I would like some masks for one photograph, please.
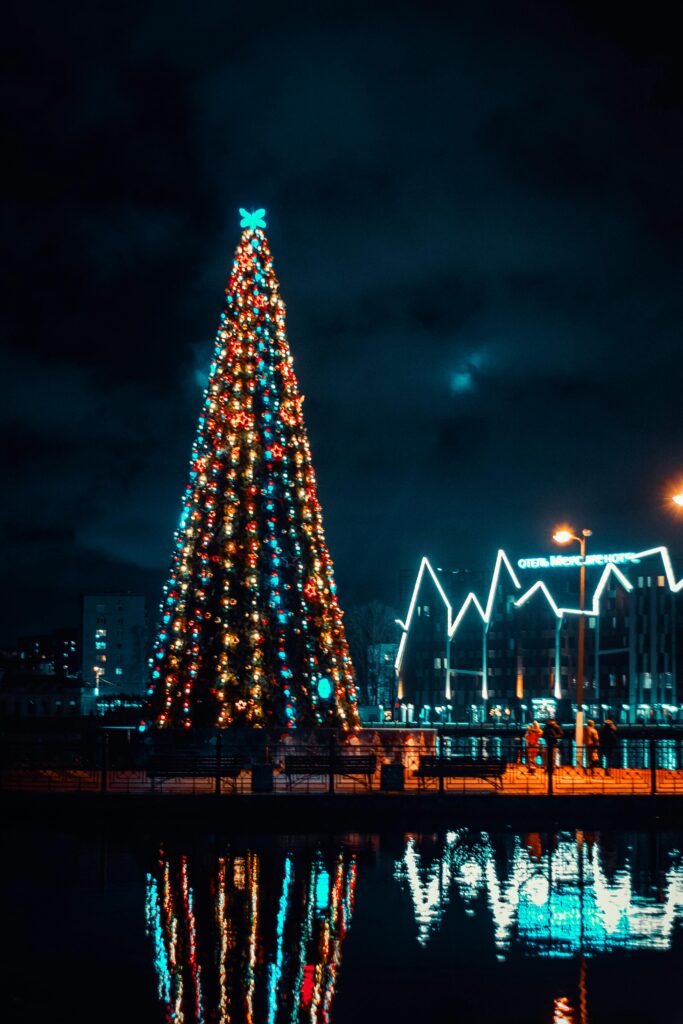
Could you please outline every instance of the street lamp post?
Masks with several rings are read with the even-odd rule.
[[[583,743],[583,701],[585,646],[585,600],[586,578],[586,539],[592,535],[592,530],[583,529],[578,536],[569,528],[559,528],[553,535],[554,542],[564,544],[574,541],[579,542],[581,555],[580,569],[579,620],[577,663],[577,709],[575,725],[575,740],[578,758],[582,759]]]

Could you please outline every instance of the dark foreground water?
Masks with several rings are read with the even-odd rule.
[[[6,829],[2,837],[3,935],[1,1016],[4,1021],[132,1022],[190,1024],[197,1022],[330,1022],[334,1024],[463,1022],[525,1024],[560,1022],[683,1022],[683,833],[562,831],[554,833],[490,832],[458,827],[432,834],[387,834],[229,839],[183,832],[172,835],[88,835],[84,826],[78,834]]]

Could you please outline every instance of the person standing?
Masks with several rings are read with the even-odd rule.
[[[597,728],[595,726],[594,720],[589,719],[586,727],[584,739],[586,750],[587,761],[586,770],[591,776],[595,768],[599,766],[599,747],[600,739]]]
[[[600,731],[600,750],[605,760],[605,771],[608,776],[613,763],[618,743],[617,728],[612,719],[606,719]]]
[[[525,735],[527,769],[529,773],[535,773],[539,749],[539,743],[542,731],[537,721],[535,719],[527,729]]]
[[[552,763],[553,767],[559,766],[559,754],[557,751],[558,745],[563,736],[563,731],[560,725],[554,718],[549,718],[543,731],[543,737],[548,750],[548,768]]]

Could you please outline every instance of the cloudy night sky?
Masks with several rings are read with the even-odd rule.
[[[442,567],[487,568],[501,545],[517,556],[544,553],[557,520],[594,528],[594,550],[618,552],[664,542],[683,555],[683,522],[667,509],[667,488],[683,478],[682,369],[683,95],[679,36],[657,5],[630,17],[625,6],[500,3],[457,6],[382,4],[317,5],[143,2],[51,4],[24,3],[4,21],[10,68],[5,87],[4,186],[5,295],[2,305],[3,488],[1,550],[5,603],[1,639],[78,622],[80,593],[123,589],[148,594],[152,618],[166,572],[226,280],[240,232],[237,208],[266,206],[269,239],[282,292],[342,607],[377,598],[401,607],[407,578],[424,552]]]

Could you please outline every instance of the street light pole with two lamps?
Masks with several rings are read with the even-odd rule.
[[[579,543],[581,554],[579,608],[580,613],[579,620],[576,687],[577,711],[575,725],[575,740],[577,751],[577,760],[582,760],[583,744],[583,727],[584,723],[583,714],[584,667],[585,655],[585,601],[586,579],[586,539],[592,535],[592,530],[582,529],[580,535],[576,535],[570,527],[562,527],[557,529],[553,535],[553,540],[559,544],[566,544],[574,541]]]

